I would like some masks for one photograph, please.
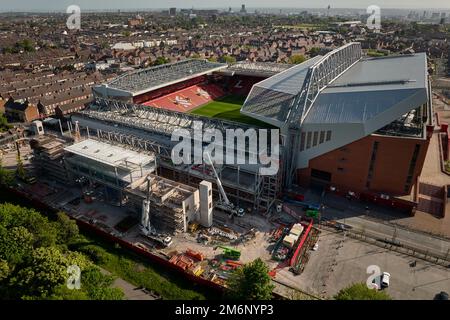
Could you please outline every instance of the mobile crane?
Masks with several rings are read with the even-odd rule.
[[[209,153],[205,152],[206,157],[209,163],[208,164],[212,167],[216,180],[217,185],[219,190],[219,201],[216,202],[216,207],[228,213],[230,218],[234,216],[235,215],[239,217],[240,217],[244,216],[245,212],[243,208],[240,208],[234,205],[228,198],[222,185],[221,181],[219,177],[212,161]]]
[[[155,228],[151,225],[150,218],[150,191],[151,181],[150,177],[147,177],[147,194],[146,199],[143,200],[142,209],[141,221],[140,230],[143,235],[148,238],[164,246],[165,247],[169,247],[173,242],[171,237],[163,235],[157,232]]]

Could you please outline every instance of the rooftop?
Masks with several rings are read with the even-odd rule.
[[[135,96],[153,90],[196,77],[226,68],[227,68],[227,64],[210,62],[206,60],[200,60],[190,59],[177,62],[151,67],[146,69],[140,70],[125,74],[113,80],[106,84],[96,87],[95,90],[101,93],[102,90],[109,89],[121,92],[125,95]]]
[[[363,123],[378,116],[390,116],[384,112],[399,108],[400,114],[389,120],[393,121],[402,115],[423,104],[427,101],[427,69],[425,52],[412,55],[405,55],[377,58],[364,58],[354,65],[337,79],[329,85],[319,94],[306,118],[304,123]]]
[[[273,76],[288,69],[292,68],[292,65],[287,64],[264,62],[252,62],[242,61],[234,64],[230,66],[225,70],[222,71],[225,73],[230,74],[254,76],[269,77]]]
[[[261,82],[256,84],[249,95],[241,110],[242,113],[264,122],[280,127],[284,126],[289,121],[295,121],[304,124],[321,124],[353,123],[363,124],[366,134],[372,133],[426,103],[428,94],[427,66],[426,53],[375,58],[363,57],[354,60],[342,50],[349,49],[349,44],[323,57],[316,57]],[[309,104],[301,118],[292,111],[296,108],[303,111],[304,96]],[[348,63],[348,69],[340,67],[344,63]],[[352,53],[356,53],[356,48]]]
[[[322,58],[322,56],[317,56],[297,65],[296,65],[277,74],[254,85],[241,110],[245,114],[247,114],[260,120],[278,126],[284,122],[286,118],[294,99],[300,92],[310,67]]]
[[[155,160],[154,155],[134,151],[127,148],[91,139],[88,139],[74,144],[64,149],[73,154],[96,161],[109,166],[132,170],[146,165]]]

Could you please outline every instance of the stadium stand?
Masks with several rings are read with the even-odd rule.
[[[188,112],[225,95],[225,93],[222,88],[215,84],[206,84],[196,84],[191,86],[143,103],[144,105],[176,111],[183,112]]]

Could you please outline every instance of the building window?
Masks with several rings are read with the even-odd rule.
[[[311,148],[312,132],[308,132],[307,135],[307,144],[306,149],[307,149]]]
[[[327,131],[326,134],[326,141],[330,141],[331,139],[331,133],[332,135],[331,131]]]
[[[322,144],[324,142],[325,138],[325,131],[320,131],[319,145],[320,144]]]
[[[313,135],[313,147],[316,146],[317,146],[318,142],[318,136],[319,132],[315,131]]]
[[[366,186],[369,188],[373,175],[374,167],[376,159],[379,143],[378,141],[375,141],[373,145],[372,153],[370,162],[369,169],[368,173]]]
[[[303,151],[305,148],[306,133],[304,131],[303,133],[302,131],[301,136],[300,151]]]

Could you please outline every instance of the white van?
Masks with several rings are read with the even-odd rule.
[[[383,272],[382,276],[381,285],[384,288],[389,287],[390,281],[390,273],[386,272]]]

